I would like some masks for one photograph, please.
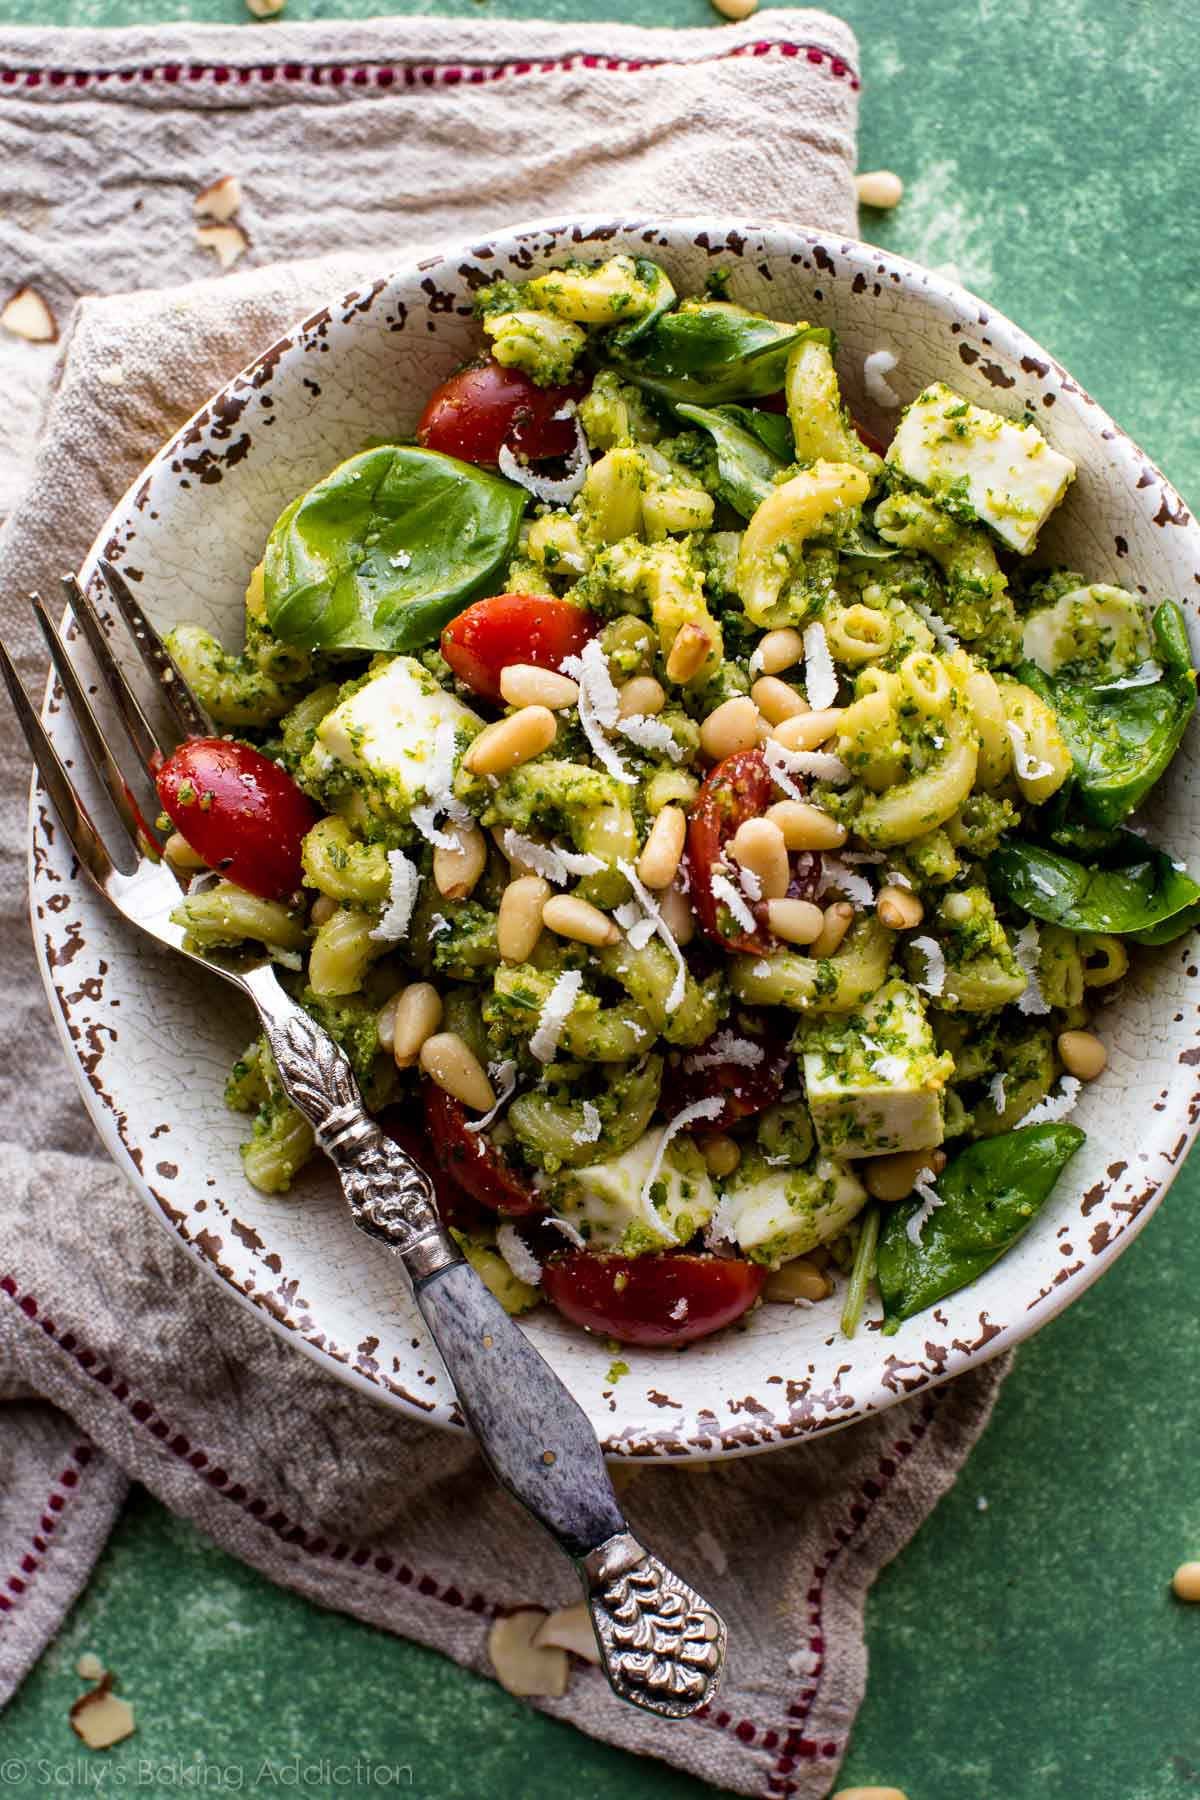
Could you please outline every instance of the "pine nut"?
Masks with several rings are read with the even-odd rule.
[[[1183,1601],[1193,1603],[1200,1602],[1200,1562],[1192,1561],[1180,1565],[1176,1570],[1172,1579],[1172,1588],[1177,1598]]]
[[[710,635],[692,622],[687,622],[681,627],[674,640],[666,662],[666,671],[669,680],[678,685],[686,684],[697,675],[707,659],[713,647]]]
[[[768,807],[765,817],[777,824],[782,832],[788,851],[836,849],[846,842],[847,831],[840,823],[810,803],[791,800],[785,800]]]
[[[437,1031],[442,1019],[442,1000],[436,988],[429,983],[414,983],[400,991],[390,1003],[392,1010],[390,1046],[398,1068],[408,1068],[415,1064],[424,1045]]]
[[[734,22],[743,20],[751,16],[758,8],[759,0],[712,0],[713,7],[726,19]]]
[[[901,178],[892,171],[881,170],[866,172],[856,175],[855,182],[857,197],[860,204],[880,210],[889,210],[897,206],[903,196],[904,188]]]
[[[755,665],[766,675],[775,675],[802,662],[804,652],[804,642],[802,634],[792,628],[780,628],[767,632],[760,641],[754,653]]]
[[[814,944],[820,937],[825,925],[825,914],[819,906],[807,901],[783,897],[769,899],[767,903],[767,915],[770,930],[785,942],[806,946]]]
[[[832,1800],[907,1800],[907,1796],[899,1789],[892,1787],[869,1786],[844,1789],[832,1796]]]
[[[318,927],[326,923],[332,918],[339,908],[339,902],[331,896],[321,893],[313,903],[310,912],[310,923]]]
[[[678,806],[667,805],[657,814],[638,861],[637,874],[646,887],[657,890],[668,888],[674,879],[681,859],[686,836],[687,824],[686,816]]]
[[[428,1037],[420,1048],[420,1063],[422,1070],[441,1088],[470,1109],[483,1114],[495,1106],[496,1097],[487,1073],[464,1040],[454,1032],[443,1032]]]
[[[467,898],[473,890],[486,866],[487,852],[482,831],[475,821],[465,824],[450,824],[445,829],[447,834],[457,839],[455,848],[435,847],[432,863],[435,884],[440,894],[447,899],[461,900]]]
[[[944,918],[949,922],[962,923],[972,916],[974,909],[973,903],[969,895],[960,892],[950,894],[942,904],[941,910]]]
[[[507,718],[487,726],[472,742],[462,759],[462,765],[478,776],[502,775],[530,760],[550,746],[556,736],[556,723],[553,712],[543,705],[537,704],[523,707]]]
[[[786,895],[790,880],[790,867],[784,836],[778,825],[764,817],[745,820],[728,843],[728,851],[738,863],[759,878],[763,897],[769,901],[778,900]]]
[[[815,958],[822,959],[832,957],[837,951],[849,930],[854,918],[854,907],[847,901],[835,901],[824,910],[824,920],[821,934],[812,944],[811,953]]]
[[[799,1299],[814,1302],[827,1298],[834,1288],[830,1278],[808,1258],[802,1256],[791,1260],[768,1274],[762,1293],[764,1301],[780,1303],[792,1303]]]
[[[811,709],[806,699],[795,689],[775,676],[763,676],[755,681],[751,689],[751,697],[770,726],[776,726],[791,718],[809,713]]]
[[[763,723],[755,703],[747,696],[736,696],[719,705],[703,722],[700,729],[700,745],[705,755],[716,763],[737,752],[756,748],[763,736]]]
[[[543,924],[558,935],[594,946],[612,945],[619,941],[620,933],[613,921],[599,909],[576,895],[554,895],[544,904]]]
[[[177,868],[184,870],[198,870],[208,867],[203,857],[199,855],[179,832],[173,832],[167,839],[163,847],[163,853],[167,860]]]
[[[871,1159],[863,1165],[862,1180],[868,1191],[873,1197],[886,1202],[896,1202],[904,1199],[911,1193],[916,1179],[923,1169],[929,1168],[936,1177],[946,1165],[946,1154],[940,1150],[923,1150],[895,1154]]]
[[[497,920],[497,946],[502,960],[515,963],[525,962],[531,956],[541,934],[543,909],[552,892],[550,884],[538,875],[526,875],[510,882],[501,895]]]
[[[658,902],[660,913],[668,929],[678,945],[683,948],[694,938],[696,927],[695,918],[686,894],[675,884],[659,895]]]
[[[798,751],[815,750],[828,741],[838,729],[843,711],[840,707],[795,715],[774,729],[771,735],[787,749]]]
[[[636,676],[624,684],[618,691],[619,706],[618,711],[620,719],[635,716],[655,716],[665,708],[666,694],[661,684],[652,676]]]
[[[531,664],[510,664],[501,671],[499,684],[502,697],[508,704],[518,708],[539,704],[551,710],[559,710],[577,704],[579,693],[578,683],[555,671]]]
[[[1108,1058],[1106,1047],[1098,1036],[1088,1031],[1080,1030],[1069,1030],[1062,1033],[1057,1040],[1058,1053],[1067,1072],[1083,1081],[1091,1081],[1100,1075],[1106,1067]]]
[[[741,1161],[741,1150],[736,1140],[724,1133],[712,1133],[699,1136],[696,1141],[710,1174],[719,1179],[727,1177],[735,1171]]]
[[[878,892],[876,906],[877,915],[881,923],[890,929],[898,931],[911,930],[921,923],[924,913],[924,907],[918,896],[909,889],[893,884],[885,884]]]

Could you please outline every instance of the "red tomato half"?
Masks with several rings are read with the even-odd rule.
[[[281,901],[301,886],[301,848],[302,840],[318,819],[317,811],[284,769],[256,750],[230,740],[197,738],[187,741],[165,761],[155,777],[159,799],[176,829],[211,868],[256,896]]]
[[[669,1117],[698,1101],[718,1097],[724,1102],[721,1113],[697,1127],[705,1132],[724,1131],[738,1121],[762,1113],[780,1098],[792,1060],[786,1046],[770,1044],[767,1040],[740,1029],[735,1034],[759,1045],[764,1054],[761,1061],[751,1066],[728,1060],[689,1070],[686,1064],[694,1058],[704,1063],[717,1037],[726,1034],[728,1026],[695,1049],[683,1052],[677,1063],[667,1068],[663,1081],[662,1110]]]
[[[775,786],[761,749],[736,752],[718,763],[709,773],[689,811],[687,849],[691,901],[703,933],[724,949],[759,955],[768,953],[776,943],[767,925],[765,903],[746,901],[757,922],[756,931],[725,938],[718,929],[719,902],[712,892],[712,877],[730,862],[724,856],[724,846],[745,820],[762,816],[775,799]]]
[[[428,1145],[446,1174],[484,1207],[512,1218],[537,1214],[545,1210],[528,1183],[490,1142],[485,1133],[467,1130],[468,1119],[465,1107],[430,1080],[422,1084]]]
[[[542,1285],[549,1301],[573,1323],[624,1343],[663,1347],[677,1346],[714,1333],[742,1315],[759,1295],[767,1271],[747,1261],[696,1253],[664,1253],[631,1258],[616,1254],[575,1251],[552,1256],[543,1266]]]
[[[541,668],[557,669],[565,657],[578,653],[596,629],[598,621],[591,613],[565,600],[551,596],[505,593],[475,602],[443,628],[440,648],[455,675],[481,696],[500,702],[500,672],[512,663],[531,664]]]
[[[576,426],[570,417],[557,418],[567,400],[579,399],[586,387],[582,385],[540,387],[524,372],[485,358],[458,371],[433,393],[418,424],[417,439],[422,446],[472,463],[494,465],[504,444],[533,461],[568,455],[576,445]]]

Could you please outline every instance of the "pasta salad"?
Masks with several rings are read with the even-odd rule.
[[[414,440],[372,442],[286,507],[247,583],[244,650],[228,651],[196,624],[171,633],[172,655],[223,735],[184,744],[158,778],[176,865],[217,875],[192,884],[175,915],[203,954],[266,944],[294,995],[340,1042],[379,1125],[436,1169],[440,1206],[463,1250],[511,1312],[546,1303],[615,1344],[678,1346],[732,1324],[763,1299],[811,1306],[836,1294],[850,1335],[875,1281],[889,1329],[972,1280],[1019,1238],[1084,1138],[1068,1115],[1107,1060],[1097,1015],[1138,947],[1166,944],[1200,919],[1200,886],[1133,821],[1191,720],[1196,686],[1181,608],[1034,559],[1039,534],[1075,474],[1029,416],[1004,417],[934,381],[905,408],[886,447],[856,425],[841,396],[830,329],[774,320],[735,303],[724,276],[682,301],[655,262],[622,254],[479,292],[480,355],[431,395]],[[232,1069],[225,1100],[251,1120],[244,1171],[262,1191],[284,1193],[315,1146],[259,1038]]]

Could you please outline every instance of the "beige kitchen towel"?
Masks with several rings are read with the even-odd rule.
[[[194,28],[95,34],[10,33],[0,41],[0,284],[37,286],[61,321],[63,349],[5,346],[7,493],[24,492],[0,541],[0,621],[32,688],[43,670],[22,596],[77,563],[125,485],[173,428],[257,349],[318,303],[431,239],[469,239],[516,217],[584,209],[718,210],[852,228],[856,49],[847,28],[821,13],[775,11],[736,27],[682,33],[417,20],[232,32]],[[188,1256],[100,1154],[47,1020],[24,914],[26,756],[5,718],[2,731],[0,945],[6,999],[0,1170],[0,1699],[15,1689],[85,1582],[131,1477],[270,1578],[488,1671],[486,1629],[498,1609],[573,1599],[573,1575],[555,1550],[486,1476],[470,1443],[391,1413],[301,1357]],[[686,1724],[663,1725],[614,1701],[595,1669],[577,1666],[566,1697],[544,1708],[585,1730],[739,1792],[814,1800],[830,1792],[866,1678],[861,1612],[867,1586],[949,1487],[987,1417],[1003,1368],[997,1363],[835,1436],[717,1469],[642,1466],[625,1492],[631,1523],[724,1611],[732,1628],[728,1675],[718,1705]],[[239,269],[224,278],[161,289],[206,267],[191,237],[190,197],[208,179],[238,174],[251,244]],[[50,410],[32,455],[34,395],[50,392]]]

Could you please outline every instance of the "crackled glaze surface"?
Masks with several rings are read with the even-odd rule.
[[[725,220],[594,220],[527,228],[425,261],[332,304],[260,356],[167,445],[102,530],[95,549],[118,560],[158,624],[190,616],[232,640],[238,628],[245,577],[281,507],[371,435],[411,432],[428,392],[475,344],[471,289],[501,273],[522,277],[572,252],[628,247],[661,257],[681,291],[694,291],[718,262],[733,266],[732,296],[782,318],[810,316],[837,328],[843,385],[864,424],[888,432],[891,421],[862,392],[863,355],[887,347],[900,361],[890,380],[904,402],[935,376],[1007,414],[1030,408],[1053,443],[1077,461],[1080,479],[1043,540],[1044,553],[1108,580],[1181,599],[1193,620],[1200,600],[1200,532],[1175,492],[1060,366],[1007,321],[948,281],[858,242]],[[983,1278],[885,1340],[874,1317],[852,1343],[840,1338],[833,1309],[760,1308],[746,1327],[679,1353],[629,1352],[630,1374],[609,1385],[609,1353],[545,1309],[527,1330],[587,1410],[611,1455],[708,1457],[757,1450],[851,1422],[1016,1343],[1076,1297],[1129,1242],[1171,1182],[1200,1117],[1200,1039],[1192,942],[1144,956],[1102,1021],[1111,1067],[1077,1110],[1089,1140],[1027,1238]],[[394,1263],[350,1226],[328,1167],[311,1168],[289,1198],[262,1197],[244,1181],[236,1146],[244,1123],[222,1107],[222,1081],[254,1029],[216,982],[140,940],[73,878],[61,835],[38,798],[33,817],[31,895],[36,938],[53,1007],[99,1130],[142,1194],[196,1256],[301,1347],[386,1401],[442,1424],[460,1424],[451,1390]],[[1177,853],[1200,862],[1200,804],[1194,733],[1155,800]],[[61,750],[75,760],[73,732],[50,698],[47,715]]]

